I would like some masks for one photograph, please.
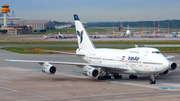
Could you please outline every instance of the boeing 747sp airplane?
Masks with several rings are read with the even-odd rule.
[[[129,78],[132,79],[137,79],[137,75],[149,75],[150,77],[149,83],[151,84],[155,84],[156,83],[155,76],[159,74],[162,75],[167,75],[169,72],[169,70],[175,70],[177,66],[176,63],[169,61],[168,59],[173,57],[164,57],[159,50],[154,48],[140,47],[125,49],[108,49],[104,48],[102,49],[96,48],[89,37],[89,36],[79,18],[75,13],[74,17],[77,35],[79,48],[76,51],[76,53],[60,52],[65,54],[76,55],[82,58],[89,63],[62,62],[54,61],[45,61],[25,60],[12,60],[6,59],[6,61],[15,62],[27,62],[38,63],[42,66],[43,70],[41,70],[45,73],[50,74],[55,74],[56,72],[56,67],[51,64],[53,64],[74,65],[80,67],[84,72],[83,74],[90,77],[96,78],[99,80],[111,79],[112,78],[117,79],[121,79],[122,77],[121,73],[122,74],[130,74]],[[58,51],[54,51],[52,52],[56,52]]]

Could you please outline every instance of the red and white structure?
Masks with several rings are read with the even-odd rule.
[[[69,34],[69,20],[68,22],[68,36]]]
[[[169,21],[168,23],[168,35],[169,33]]]
[[[143,31],[143,21],[142,23],[142,33]]]
[[[121,34],[122,36],[123,28],[122,19],[121,17],[120,29]]]
[[[159,35],[159,17],[158,19],[158,37]]]
[[[155,35],[155,20],[154,23],[154,30],[153,35]]]
[[[145,23],[145,35],[146,33],[146,21]]]
[[[113,35],[114,33],[114,20],[113,22]]]

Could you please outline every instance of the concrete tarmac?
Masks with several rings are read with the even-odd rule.
[[[80,58],[76,56],[65,55],[57,54],[22,54],[0,50],[0,101],[81,101],[79,100],[86,101],[93,101],[91,100],[98,101],[112,101],[110,100],[117,101],[150,101],[154,100],[163,101],[180,101],[180,66],[179,68],[180,62],[180,54],[163,54],[166,55],[173,55],[176,57],[171,60],[177,63],[178,67],[175,71],[171,71],[168,76],[164,76],[158,75],[156,78],[158,84],[150,85],[148,81],[150,76],[138,76],[138,80],[131,80],[127,77],[130,75],[123,75],[123,78],[120,80],[111,80],[99,81],[96,79],[87,77],[83,75],[81,69],[75,66],[63,65],[55,65],[59,71],[54,75],[49,75],[41,72],[42,69],[40,65],[36,63],[23,63],[9,62],[5,62],[4,59],[13,59],[36,60],[56,61],[77,62],[85,62]]]

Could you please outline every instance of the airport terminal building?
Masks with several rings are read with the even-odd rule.
[[[15,26],[11,26],[3,27],[0,28],[0,34],[29,34],[33,33],[33,30],[45,30],[43,29],[49,30],[53,30],[55,29],[55,25],[54,22],[53,22],[49,20],[19,20],[21,21],[17,22]]]
[[[18,24],[15,25],[20,26],[27,26],[32,27],[32,30],[45,30],[43,29],[50,30],[54,30],[55,29],[55,25],[54,22],[53,22],[49,20],[22,20],[16,23]]]
[[[1,28],[0,29],[0,34],[31,34],[33,32],[32,27],[28,26],[30,27],[26,26],[7,26],[9,27]]]

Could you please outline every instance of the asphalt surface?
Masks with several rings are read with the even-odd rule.
[[[150,85],[148,81],[150,76],[144,76],[138,75],[138,80],[131,80],[127,77],[130,75],[121,75],[123,76],[122,80],[111,80],[99,81],[96,79],[87,77],[82,74],[82,70],[76,66],[62,65],[56,65],[58,72],[54,75],[49,75],[41,72],[42,68],[39,64],[35,63],[23,63],[9,62],[5,62],[4,59],[12,59],[35,60],[54,61],[77,62],[85,62],[80,58],[76,56],[63,55],[59,54],[22,54],[0,50],[0,101],[40,101],[76,101],[83,100],[90,101],[95,100],[93,101],[100,100],[107,101],[111,100],[116,101],[122,100],[123,101],[140,101],[138,100],[145,101],[150,101],[154,100],[163,101],[176,101],[180,100],[180,66],[180,54],[163,54],[166,55],[173,55],[176,57],[170,60],[177,63],[178,67],[175,71],[171,71],[168,76],[164,76],[158,75],[156,78],[158,84]]]

